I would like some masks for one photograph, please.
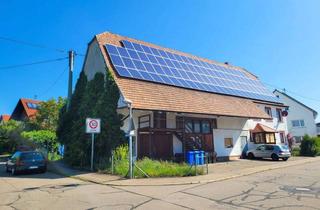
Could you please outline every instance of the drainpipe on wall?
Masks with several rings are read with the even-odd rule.
[[[132,101],[125,99],[124,98],[124,102],[127,104],[129,111],[129,123],[128,130],[127,134],[129,135],[129,176],[131,180],[133,177],[133,168],[132,145],[132,141],[133,131],[132,133],[133,128],[132,121],[133,123],[132,112]]]

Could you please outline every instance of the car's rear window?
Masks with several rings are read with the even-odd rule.
[[[22,153],[21,156],[21,160],[42,160],[44,159],[42,155],[38,152],[30,152],[26,153]]]

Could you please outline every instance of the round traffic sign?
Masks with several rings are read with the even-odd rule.
[[[92,129],[94,129],[98,127],[98,122],[97,121],[93,119],[93,121],[92,119],[89,123],[89,127]]]

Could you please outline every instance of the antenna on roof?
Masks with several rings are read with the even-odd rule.
[[[283,87],[283,92],[286,93],[286,89],[284,88]]]

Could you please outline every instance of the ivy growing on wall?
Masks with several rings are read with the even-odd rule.
[[[66,111],[66,106],[62,110],[57,134],[59,141],[65,145],[65,154],[64,158],[66,162],[74,166],[78,166],[84,168],[90,166],[91,146],[90,134],[85,134],[85,119],[88,117],[101,119],[101,133],[96,135],[95,140],[95,168],[104,168],[109,164],[109,160],[111,155],[111,151],[119,145],[124,143],[124,132],[120,129],[121,125],[121,116],[116,111],[120,93],[111,73],[106,70],[106,74],[100,73],[96,73],[94,77],[91,81],[88,81],[86,75],[82,72],[77,82],[72,98],[69,111]]]

